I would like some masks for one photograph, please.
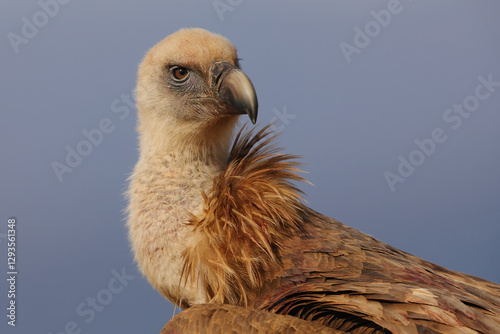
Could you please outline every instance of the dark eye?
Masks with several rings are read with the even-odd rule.
[[[186,68],[179,66],[175,66],[171,67],[170,71],[174,79],[175,80],[179,82],[185,81],[187,78],[189,74],[189,72]]]

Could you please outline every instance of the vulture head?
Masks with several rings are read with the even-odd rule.
[[[231,140],[233,129],[240,114],[247,114],[254,124],[257,117],[258,103],[253,84],[240,68],[236,49],[226,38],[202,29],[183,29],[165,38],[147,53],[139,67],[136,96],[139,113],[139,132],[150,136],[144,140],[154,140],[158,149],[171,151],[172,146],[183,156],[206,158],[212,156],[219,156],[226,152]],[[168,138],[169,142],[162,142],[162,138]]]

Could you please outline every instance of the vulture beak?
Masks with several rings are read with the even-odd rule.
[[[210,72],[214,94],[218,100],[227,106],[222,112],[228,114],[247,114],[254,125],[255,124],[258,112],[258,102],[255,90],[253,84],[243,71],[234,65],[226,61],[217,61],[211,65]]]

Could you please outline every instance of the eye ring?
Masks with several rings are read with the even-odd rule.
[[[177,66],[173,66],[170,68],[170,72],[172,77],[176,82],[181,83],[187,80],[189,76],[189,70],[184,67],[175,65]]]

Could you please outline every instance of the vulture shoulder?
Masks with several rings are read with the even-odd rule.
[[[399,250],[314,211],[307,211],[308,222],[304,234],[287,240],[281,251],[281,271],[277,272],[273,281],[264,283],[261,294],[255,301],[255,306],[275,313],[293,315],[307,320],[314,321],[339,329],[354,333],[500,333],[500,285],[472,276],[452,271]]]

